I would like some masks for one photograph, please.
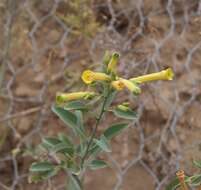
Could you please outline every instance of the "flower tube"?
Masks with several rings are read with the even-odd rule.
[[[78,92],[68,93],[64,93],[58,92],[56,95],[56,103],[59,104],[60,104],[70,101],[82,99],[86,99],[91,98],[95,96],[95,93],[94,92],[90,92],[86,91],[87,92]]]
[[[126,87],[128,90],[135,94],[137,94],[141,93],[141,90],[136,84],[129,80],[121,78],[118,79],[120,80],[114,81],[112,83],[112,87],[116,89],[117,90],[121,90]]]
[[[174,74],[171,68],[167,68],[169,69],[163,70],[159,72],[154,73],[140,76],[139,77],[131,78],[130,81],[138,83],[142,83],[147,82],[159,80],[172,80],[174,76]]]
[[[115,72],[116,68],[116,65],[120,56],[119,54],[115,52],[116,53],[113,53],[111,58],[108,64],[107,71],[110,72]]]
[[[90,70],[86,70],[82,73],[82,77],[81,77],[83,81],[87,84],[90,84],[95,81],[109,81],[110,79],[110,78],[107,74],[99,72],[94,72]]]

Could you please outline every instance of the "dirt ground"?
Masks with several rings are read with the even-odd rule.
[[[136,98],[129,96],[127,92],[121,92],[115,102],[129,101],[139,114],[138,120],[127,130],[112,141],[112,155],[100,155],[108,161],[110,167],[99,171],[88,171],[85,181],[86,190],[113,190],[163,190],[168,182],[175,176],[175,172],[180,168],[185,169],[187,176],[197,171],[192,166],[192,160],[201,158],[201,126],[200,122],[201,112],[201,2],[197,0],[113,0],[81,1],[71,1],[80,4],[79,8],[74,7],[66,0],[0,0],[0,61],[1,65],[0,76],[0,190],[33,190],[46,189],[50,190],[63,189],[66,182],[65,176],[61,173],[58,177],[40,184],[29,184],[27,178],[29,165],[35,159],[33,149],[36,144],[40,142],[43,136],[52,136],[62,131],[69,133],[63,123],[51,112],[50,107],[53,102],[57,91],[71,92],[86,89],[80,78],[81,72],[87,68],[97,69],[105,50],[120,52],[121,56],[118,73],[127,78],[158,71],[170,67],[174,69],[175,79],[171,82],[163,81],[142,85],[142,95]],[[102,130],[116,119],[109,115],[105,120],[99,130]],[[22,152],[17,155],[12,154],[19,148]],[[5,64],[5,69],[1,66]]]

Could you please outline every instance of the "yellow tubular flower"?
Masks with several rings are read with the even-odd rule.
[[[141,93],[141,89],[135,84],[129,80],[127,80],[122,78],[118,79],[120,80],[114,81],[111,83],[112,87],[116,89],[117,90],[121,90],[126,87],[127,89],[136,94],[137,94]]]
[[[151,81],[162,80],[172,80],[174,76],[174,74],[171,68],[167,68],[169,69],[163,70],[159,72],[154,73],[141,76],[135,78],[131,78],[130,81],[138,83],[142,83]]]
[[[108,66],[107,71],[110,72],[115,72],[116,65],[120,56],[119,54],[115,52],[116,53],[113,53],[111,58],[108,64]]]
[[[117,90],[123,90],[125,87],[124,83],[119,80],[117,81],[112,81],[111,85],[113,85],[111,86]]]
[[[90,70],[86,70],[82,73],[82,77],[81,77],[83,81],[87,84],[89,84],[93,82],[94,81],[109,81],[110,79],[110,78],[107,74],[99,72],[94,72]]]
[[[90,92],[86,91],[87,92],[81,92],[65,93],[61,93],[59,91],[56,95],[56,102],[57,104],[61,104],[66,102],[74,100],[85,99],[91,98],[96,95],[95,94],[94,92]]]
[[[120,78],[120,80],[119,78],[120,82],[122,82],[126,88],[132,92],[132,93],[137,94],[141,93],[141,89],[135,84],[129,80],[124,79]]]

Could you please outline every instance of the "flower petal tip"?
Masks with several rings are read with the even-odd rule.
[[[111,84],[114,89],[119,90],[119,91],[124,89],[125,86],[124,85],[121,81],[117,80],[118,81],[112,81],[112,83]]]
[[[173,80],[174,76],[174,73],[172,69],[171,68],[167,68],[169,69],[166,69],[166,73],[168,81],[169,80]]]
[[[118,59],[120,56],[121,55],[117,52],[114,52],[112,55],[113,58]]]
[[[64,99],[61,92],[57,92],[56,95],[56,101],[55,99],[56,103],[57,105],[58,103],[58,105],[63,103],[64,101]]]
[[[83,82],[87,84],[91,84],[93,81],[93,71],[89,70],[85,70],[82,74],[81,79],[82,77]]]

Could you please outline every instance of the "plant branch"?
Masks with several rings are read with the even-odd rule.
[[[97,119],[96,120],[95,127],[93,129],[92,134],[86,149],[84,156],[82,157],[81,164],[81,168],[83,167],[85,160],[88,155],[90,147],[92,144],[94,138],[96,134],[98,126],[99,126],[100,122],[105,111],[105,106],[108,98],[110,94],[110,90],[108,90],[108,92],[106,96],[104,96],[104,99],[100,113]]]

